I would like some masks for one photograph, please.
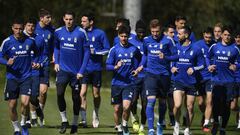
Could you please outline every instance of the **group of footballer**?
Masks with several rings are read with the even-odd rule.
[[[45,126],[44,110],[49,82],[50,66],[53,62],[56,76],[57,103],[61,118],[60,134],[64,134],[70,125],[66,113],[65,89],[69,85],[72,90],[73,112],[70,134],[76,134],[80,123],[85,129],[87,125],[86,113],[87,107],[86,96],[89,84],[91,83],[94,107],[92,115],[92,128],[99,128],[99,111],[101,100],[100,90],[102,82],[102,69],[113,72],[113,76],[111,84],[111,103],[114,109],[114,124],[118,134],[129,135],[128,121],[131,116],[133,131],[141,135],[145,134],[144,129],[147,121],[148,135],[162,135],[166,126],[165,115],[168,108],[169,123],[173,128],[173,135],[180,135],[180,122],[181,106],[184,106],[183,119],[184,135],[191,135],[191,125],[194,115],[194,103],[196,99],[202,115],[201,125],[203,132],[209,132],[213,135],[219,134],[225,135],[231,110],[236,112],[237,129],[240,129],[240,123],[238,101],[240,94],[239,50],[240,44],[240,31],[233,31],[231,27],[217,23],[213,28],[209,27],[203,30],[202,39],[197,41],[193,31],[186,25],[187,19],[183,16],[177,16],[173,25],[167,25],[163,27],[158,19],[152,19],[149,24],[150,35],[147,37],[147,24],[141,20],[137,21],[135,32],[131,33],[130,23],[128,19],[120,18],[116,20],[116,27],[117,35],[114,39],[112,49],[105,32],[95,26],[95,18],[93,12],[86,12],[81,15],[81,27],[75,23],[76,17],[73,11],[65,11],[62,18],[65,25],[56,29],[51,24],[52,14],[47,9],[39,9],[39,22],[31,17],[24,22],[20,19],[14,20],[11,27],[13,34],[3,41],[0,50],[0,64],[6,65],[6,84],[4,92],[5,101],[8,101],[9,114],[14,130],[14,135],[28,135],[30,127]],[[156,133],[154,126],[154,106],[158,98],[158,104],[159,118],[157,122]],[[17,102],[20,95],[21,107],[21,121],[18,123]],[[137,100],[141,97],[141,112],[139,117],[137,112],[139,105]],[[103,64],[103,58],[107,54],[106,64]],[[79,114],[81,119],[79,123]]]

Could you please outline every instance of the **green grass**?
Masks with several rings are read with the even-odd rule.
[[[113,120],[113,108],[110,104],[110,89],[108,88],[106,89],[102,89],[102,102],[100,110],[100,127],[95,129],[91,127],[92,103],[93,105],[92,99],[91,90],[89,90],[88,95],[88,108],[87,115],[89,128],[83,129],[84,128],[79,128],[78,130],[78,134],[87,135],[107,135],[116,134],[113,128],[114,123]],[[52,87],[49,89],[47,103],[44,111],[45,115],[46,127],[42,128],[36,127],[38,128],[31,128],[30,130],[30,134],[35,135],[58,135],[58,129],[60,125],[61,121],[60,115],[57,106],[56,94],[56,90],[53,85],[52,83]],[[0,89],[2,89],[2,92],[0,94],[0,134],[3,135],[9,135],[13,132],[11,123],[9,117],[7,108],[7,102],[3,100],[3,95],[4,79],[2,76],[0,80],[2,82],[0,85]],[[204,134],[201,130],[199,125],[201,117],[200,112],[199,114],[199,109],[195,107],[195,117],[193,123],[192,132],[193,130],[194,135],[204,135]],[[69,88],[68,88],[66,92],[65,98],[67,103],[67,112],[68,118],[71,124],[72,114],[72,109],[71,92]],[[228,135],[238,135],[239,133],[240,132],[235,130],[235,118],[234,120],[235,115],[232,114],[229,123],[229,125],[227,129]],[[170,128],[166,128],[168,129],[164,130],[164,134],[168,134],[168,135],[172,134],[172,129]],[[69,134],[70,130],[69,128],[65,134]],[[166,118],[168,122],[168,117],[166,117]],[[129,130],[132,132],[132,129]]]

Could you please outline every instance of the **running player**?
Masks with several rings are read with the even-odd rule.
[[[38,123],[37,120],[37,115],[40,119],[40,126],[43,126],[43,118],[44,118],[42,110],[39,104],[39,100],[38,98],[39,94],[40,80],[39,73],[39,69],[33,69],[32,72],[32,93],[30,99],[30,110],[32,119],[30,123],[30,116],[27,118],[26,125],[28,125],[30,128],[32,123],[32,126],[36,127]],[[39,68],[44,64],[46,57],[47,59],[47,54],[44,54],[44,50],[45,44],[43,37],[34,33],[36,23],[35,19],[31,18],[30,18],[25,22],[25,26],[24,33],[25,35],[31,37],[35,39],[35,43],[38,48],[39,52],[38,53],[40,58],[39,65],[40,63]],[[33,59],[36,57],[32,52],[32,55]]]
[[[112,81],[111,94],[111,102],[114,108],[114,121],[118,132],[122,131],[123,135],[129,135],[128,125],[127,123],[129,118],[131,103],[134,93],[134,83],[135,77],[138,73],[140,71],[136,70],[135,70],[138,66],[138,62],[141,57],[141,55],[139,49],[133,45],[128,42],[128,40],[130,33],[130,28],[131,27],[123,25],[119,27],[118,33],[120,41],[120,42],[113,47],[111,49],[109,53],[108,57],[106,61],[107,70],[113,71],[114,73]],[[120,124],[121,119],[122,117],[122,124]],[[122,112],[121,114],[121,110],[123,110]]]
[[[86,116],[87,102],[86,97],[88,86],[88,84],[92,84],[92,89],[94,108],[92,118],[92,124],[95,129],[99,126],[99,111],[101,100],[100,91],[102,80],[102,66],[103,56],[107,54],[110,48],[110,45],[107,37],[104,31],[94,26],[95,20],[93,13],[89,12],[87,12],[82,15],[81,19],[81,23],[82,27],[86,30],[89,40],[91,54],[90,57],[88,64],[87,63],[86,73],[83,78],[82,82],[81,93],[80,91],[81,101],[81,109],[80,109],[82,120],[83,127],[87,126],[86,120]]]
[[[51,14],[48,10],[44,9],[40,9],[38,15],[39,13],[39,21],[36,25],[35,32],[36,34],[43,37],[45,42],[44,52],[47,53],[47,57],[46,57],[45,61],[40,69],[40,91],[39,100],[42,111],[44,111],[44,109],[47,97],[47,92],[49,84],[49,77],[50,67],[49,69],[50,64],[50,60],[53,54],[53,47],[54,49],[53,41],[53,37],[54,29],[52,25],[51,24]],[[43,124],[45,124],[45,121],[43,121]]]
[[[13,34],[4,40],[1,46],[0,51],[0,64],[6,65],[7,69],[6,79],[7,77],[6,86],[4,92],[5,100],[8,101],[10,119],[11,119],[14,130],[14,135],[20,135],[20,128],[18,120],[17,107],[17,100],[20,94],[21,110],[21,120],[20,124],[22,128],[22,135],[29,135],[28,129],[25,124],[27,116],[27,109],[29,105],[30,96],[32,92],[31,87],[31,76],[32,68],[37,68],[38,62],[38,57],[32,61],[31,52],[32,50],[37,55],[38,50],[35,45],[34,39],[26,36],[23,33],[24,26],[22,20],[15,20],[12,24],[12,28]]]
[[[80,80],[85,72],[86,66],[88,62],[90,54],[90,50],[89,45],[87,42],[87,36],[85,30],[79,27],[74,24],[75,14],[69,10],[64,13],[63,19],[65,26],[58,28],[55,32],[55,36],[54,41],[55,47],[54,52],[55,66],[54,68],[57,73],[56,83],[57,91],[57,100],[58,106],[62,120],[62,125],[60,129],[59,133],[64,134],[66,131],[68,125],[68,121],[66,113],[66,104],[64,96],[67,85],[70,84],[72,90],[73,112],[73,118],[72,125],[70,133],[71,134],[77,133],[79,112],[80,110],[80,91],[81,87]]]
[[[174,100],[174,106],[173,110],[175,118],[175,123],[173,135],[179,135],[179,127],[180,111],[182,103],[184,103],[183,97],[186,96],[187,113],[186,118],[186,126],[184,131],[184,135],[190,135],[190,128],[192,120],[194,113],[193,109],[194,107],[194,103],[196,91],[194,86],[196,82],[196,74],[195,72],[204,68],[204,58],[201,51],[198,47],[194,46],[190,39],[191,30],[187,27],[186,26],[178,30],[179,45],[177,46],[178,50],[178,60],[173,66],[170,71],[175,75],[174,88],[173,96]]]
[[[212,89],[213,98],[212,96],[213,103],[213,107],[212,111],[214,120],[214,122],[212,130],[212,135],[216,135],[218,131],[218,127],[220,126],[220,135],[225,135],[226,133],[225,129],[227,125],[230,115],[230,104],[233,99],[233,95],[234,83],[235,79],[234,72],[236,69],[235,61],[237,61],[237,57],[239,56],[239,52],[238,48],[234,45],[232,44],[231,39],[232,30],[228,27],[224,27],[222,30],[221,41],[216,44],[212,45],[209,50],[209,54],[207,64],[208,65],[208,69],[212,74],[212,79],[211,77],[213,91]],[[218,116],[222,116],[222,120],[221,125],[218,120]]]
[[[144,135],[144,127],[146,123],[146,106],[147,102],[145,89],[144,86],[144,79],[145,75],[144,71],[143,71],[139,73],[137,78],[135,81],[136,85],[135,89],[134,96],[132,103],[131,113],[131,117],[133,128],[134,131],[139,133],[139,135]],[[136,30],[135,28],[136,34],[134,37],[130,37],[128,42],[135,46],[140,50],[141,54],[143,54],[143,40],[146,34],[146,25],[142,20],[138,20],[136,24]],[[141,98],[141,106],[142,104],[141,113],[141,124],[139,127],[139,118],[137,114],[138,103],[139,95]],[[140,61],[139,62],[140,64]]]
[[[203,126],[203,130],[204,132],[208,132],[210,131],[209,122],[211,117],[212,107],[212,98],[211,79],[211,73],[209,72],[207,67],[203,67],[205,68],[199,72],[197,72],[197,81],[196,85],[197,93],[198,105],[200,110],[203,114],[202,120],[201,122],[201,126]],[[193,44],[200,48],[205,58],[205,60],[208,54],[209,47],[215,43],[213,39],[213,32],[212,28],[208,27],[203,32],[203,39],[202,39]]]

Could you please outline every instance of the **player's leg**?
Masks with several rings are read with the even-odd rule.
[[[174,104],[173,113],[175,117],[175,124],[174,128],[173,135],[179,135],[179,131],[180,123],[179,125],[180,120],[180,116],[181,108],[183,100],[183,98],[185,94],[184,94],[185,92],[183,91],[183,87],[176,82],[174,82],[174,89],[173,94]]]
[[[157,90],[159,89],[158,79],[154,75],[150,73],[146,73],[145,84],[146,93],[147,99],[146,114],[148,123],[148,134],[154,134],[155,130],[154,129],[154,108],[156,101]]]
[[[92,123],[94,128],[97,128],[99,125],[99,110],[101,102],[101,97],[100,93],[101,83],[102,78],[101,71],[96,71],[98,72],[94,72],[92,80],[93,80],[92,85],[93,83],[93,92],[92,90],[93,98],[94,108],[93,113],[93,117],[92,115],[93,120]]]
[[[42,110],[43,112],[44,110],[44,109],[47,97],[47,93],[49,85],[49,78],[50,70],[49,66],[46,66],[40,69],[40,89],[39,100],[40,106]],[[43,123],[44,125],[44,120]]]
[[[75,77],[77,76],[73,74],[71,77],[71,80],[70,85],[72,90],[72,94],[73,108],[73,116],[71,129],[70,134],[74,134],[77,133],[78,126],[78,122],[80,107],[81,103],[80,94],[81,85],[79,80]]]
[[[59,132],[60,134],[64,134],[66,131],[68,125],[69,125],[66,112],[66,102],[64,97],[66,88],[69,81],[70,81],[68,73],[65,72],[61,70],[57,72],[56,86],[57,92],[57,98],[58,108],[60,112],[61,120],[62,121],[61,126]]]
[[[122,89],[121,87],[112,85],[111,88],[111,105],[112,103],[114,110],[114,112],[113,117],[114,115],[115,130],[117,130],[118,133],[122,133],[122,127],[121,123],[122,113]]]
[[[86,99],[88,87],[89,79],[89,74],[86,74],[82,79],[81,89],[80,94],[81,102],[81,106],[80,110],[81,120],[79,124],[83,126],[83,128],[86,128],[87,126],[87,118],[86,114],[87,106],[87,99]]]
[[[124,87],[122,94],[122,104],[123,108],[122,119],[123,135],[129,135],[128,125],[128,121],[130,114],[130,110],[132,98],[133,98],[134,92],[133,86],[126,86],[128,87]]]

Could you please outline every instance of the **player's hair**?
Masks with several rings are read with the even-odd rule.
[[[142,20],[138,20],[136,23],[135,29],[137,30],[138,29],[146,30],[146,25],[144,21]]]
[[[37,22],[38,21],[34,18],[32,17],[28,17],[30,18],[26,19],[24,24],[31,23],[32,24],[36,24]]]
[[[129,27],[130,23],[129,19],[123,18],[119,18],[117,19],[116,19],[115,23],[117,24],[118,23],[122,23],[124,25],[128,25]]]
[[[227,31],[231,34],[233,34],[233,30],[231,26],[226,26],[228,25],[224,26],[223,25],[222,32]]]
[[[118,34],[120,34],[127,33],[125,34],[130,35],[131,28],[129,27],[131,26],[125,25],[121,25],[118,30]]]
[[[188,38],[189,39],[191,34],[191,30],[189,26],[183,26],[185,27],[180,28],[184,30],[184,33],[189,35]]]
[[[68,15],[72,15],[74,19],[75,17],[75,13],[74,12],[70,10],[67,10],[65,11],[63,16]]]
[[[23,25],[24,23],[23,19],[19,18],[15,18],[12,22],[12,25],[16,24],[20,24]]]
[[[219,22],[215,24],[214,26],[215,27],[213,28],[218,27],[222,29],[223,29],[223,24],[220,22]]]
[[[234,32],[234,36],[235,38],[240,36],[240,30],[238,29],[237,28]]]
[[[39,17],[43,17],[51,14],[50,13],[48,10],[47,10],[43,8],[41,8],[38,13]]]
[[[166,25],[163,29],[164,32],[168,32],[169,28],[171,28],[175,29],[175,26],[171,24],[167,24],[169,25]]]
[[[94,13],[90,11],[87,11],[83,13],[82,16],[83,18],[83,16],[87,17],[89,21],[95,21],[95,17]]]
[[[177,17],[176,15],[175,21],[178,21],[183,20],[187,21],[187,18],[185,16],[179,15]]]
[[[161,26],[160,23],[161,22],[157,19],[154,19],[150,21],[149,27],[151,28],[155,28],[159,26]]]
[[[204,29],[203,32],[204,33],[212,34],[213,36],[213,28],[212,27],[208,27]]]

